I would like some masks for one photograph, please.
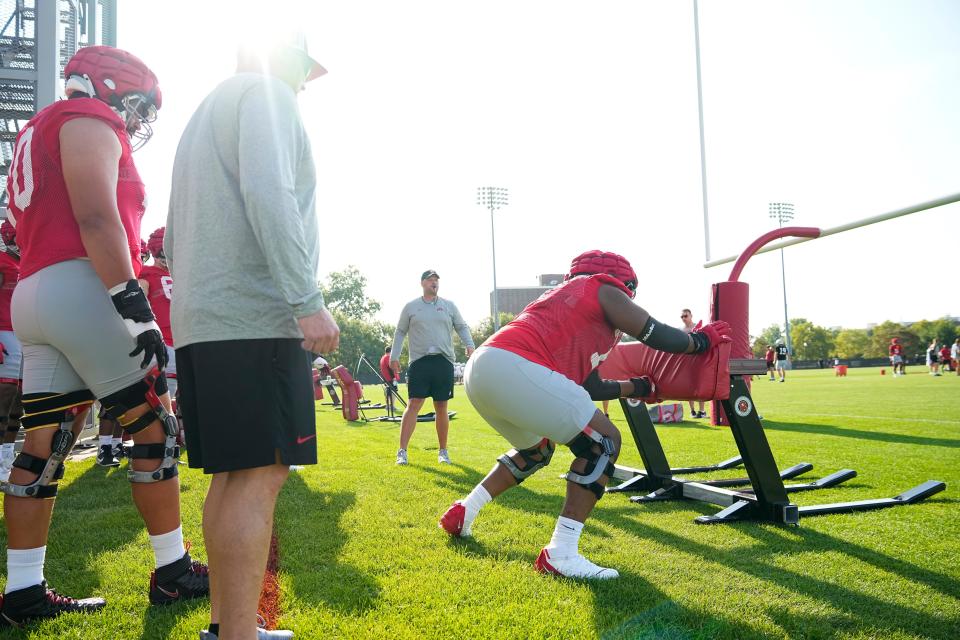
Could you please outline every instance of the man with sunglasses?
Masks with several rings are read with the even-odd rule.
[[[472,523],[482,507],[550,463],[557,442],[568,446],[575,457],[567,475],[566,499],[549,544],[539,554],[534,565],[539,572],[583,579],[608,579],[619,577],[615,569],[598,566],[579,553],[578,544],[583,525],[604,492],[620,448],[621,437],[617,428],[595,405],[594,400],[610,400],[624,397],[650,399],[656,396],[654,382],[645,376],[622,381],[600,379],[597,368],[626,332],[654,349],[674,353],[702,353],[730,340],[728,324],[719,321],[689,333],[662,324],[633,302],[638,279],[628,260],[617,254],[590,250],[574,258],[563,284],[545,293],[475,351],[467,364],[464,379],[466,393],[479,414],[515,448],[499,457],[492,471],[465,498],[452,504],[438,524],[453,537],[470,536]]]
[[[170,310],[177,360],[180,402],[191,466],[212,475],[203,513],[204,538],[211,569],[211,625],[200,638],[290,638],[292,632],[256,630],[257,609],[270,543],[276,498],[293,465],[317,464],[317,447],[311,354],[335,351],[340,331],[326,307],[317,283],[320,248],[315,202],[316,170],[296,99],[305,84],[327,72],[308,55],[303,35],[293,34],[259,49],[241,49],[238,58],[238,73],[219,84],[200,104],[183,133],[175,160],[163,251],[176,284]]]
[[[692,311],[686,308],[681,310],[681,320],[683,324],[682,328],[685,332],[690,333],[698,328],[692,321]],[[704,409],[704,401],[699,401],[699,411],[694,409],[694,401],[690,400],[689,405],[692,418],[706,418],[707,415]]]

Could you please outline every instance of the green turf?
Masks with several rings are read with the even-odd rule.
[[[960,377],[932,378],[916,369],[904,378],[881,376],[878,369],[851,369],[847,378],[834,378],[831,371],[790,372],[786,385],[757,378],[753,392],[779,467],[803,461],[815,464],[811,479],[844,467],[856,468],[859,476],[838,488],[791,495],[798,505],[891,496],[930,478],[948,482],[948,490],[920,504],[878,511],[804,519],[798,528],[748,523],[702,526],[692,520],[718,508],[688,501],[635,506],[623,495],[606,496],[585,528],[580,549],[594,561],[620,570],[619,581],[584,583],[541,576],[531,568],[535,555],[549,539],[565,486],[558,478],[572,457],[560,449],[551,466],[485,508],[474,526],[475,541],[454,542],[435,526],[438,516],[479,481],[507,445],[477,417],[458,386],[451,440],[452,466],[438,466],[432,424],[420,424],[412,443],[408,468],[394,466],[399,427],[388,423],[346,423],[331,407],[319,407],[318,438],[321,464],[291,476],[278,504],[283,623],[301,638],[607,638],[611,639],[776,638],[960,638],[960,531],[957,494],[960,477]],[[46,575],[55,586],[72,595],[100,594],[110,601],[102,615],[65,617],[0,637],[61,638],[194,638],[209,616],[206,602],[156,609],[147,606],[146,585],[152,557],[122,471],[106,471],[88,462],[70,465],[54,517]],[[730,431],[696,422],[658,427],[668,455],[675,466],[716,462],[736,454]],[[205,558],[198,518],[206,482],[201,474],[183,470],[184,527],[198,557]],[[642,466],[628,435],[622,463]],[[616,422],[628,432],[617,407]]]

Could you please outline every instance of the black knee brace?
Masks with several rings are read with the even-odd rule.
[[[159,396],[167,392],[166,379],[158,369],[152,369],[142,381],[101,399],[106,417],[117,421],[129,435],[135,434],[144,429],[155,421],[160,421],[164,431],[164,442],[133,445],[129,452],[130,459],[160,459],[160,465],[153,471],[135,471],[131,466],[128,470],[128,481],[135,483],[150,483],[168,480],[178,475],[178,459],[181,452],[175,441],[179,430],[176,418],[170,414],[159,400]],[[139,417],[125,422],[121,419],[129,411],[145,402],[149,405],[149,410]]]
[[[42,428],[57,427],[52,436],[50,457],[45,459],[21,451],[12,466],[29,471],[38,477],[28,485],[19,485],[8,482],[0,482],[0,492],[17,497],[52,498],[56,496],[58,488],[57,481],[63,477],[64,471],[63,462],[71,450],[76,440],[72,430],[74,419],[78,412],[92,405],[93,397],[89,391],[83,390],[64,394],[48,393],[27,394],[22,398],[26,414],[23,420],[23,426],[28,431]]]
[[[617,454],[617,449],[613,440],[587,427],[567,445],[575,456],[586,461],[584,475],[578,474],[571,469],[565,476],[568,481],[578,484],[591,491],[600,499],[605,494],[605,486],[597,482],[602,475],[612,476],[615,468],[610,459]]]
[[[556,446],[548,439],[544,438],[541,442],[529,449],[511,449],[496,460],[510,471],[518,484],[549,464]],[[520,454],[524,464],[523,468],[518,467],[511,456]],[[534,459],[538,454],[541,458],[540,460]]]

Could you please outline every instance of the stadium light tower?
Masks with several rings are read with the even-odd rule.
[[[792,203],[773,202],[769,204],[769,217],[777,221],[779,227],[783,227],[784,223],[792,220],[794,216],[794,207]],[[784,310],[785,332],[785,343],[791,358],[794,354],[792,349],[788,316],[784,259],[783,248],[780,249]]]
[[[494,225],[494,211],[508,205],[508,189],[501,187],[491,187],[479,187],[477,191],[477,204],[485,207],[490,210],[491,230],[491,239],[493,270],[493,321],[494,331],[498,331],[500,327],[499,320],[498,297],[496,274],[495,240]]]

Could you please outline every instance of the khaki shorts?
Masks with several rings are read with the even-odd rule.
[[[598,410],[586,390],[563,375],[538,364],[533,363],[511,352],[493,347],[479,347],[467,362],[464,375],[464,385],[467,396],[483,418],[517,449],[530,449],[545,437],[557,443],[566,444],[579,434]]]

